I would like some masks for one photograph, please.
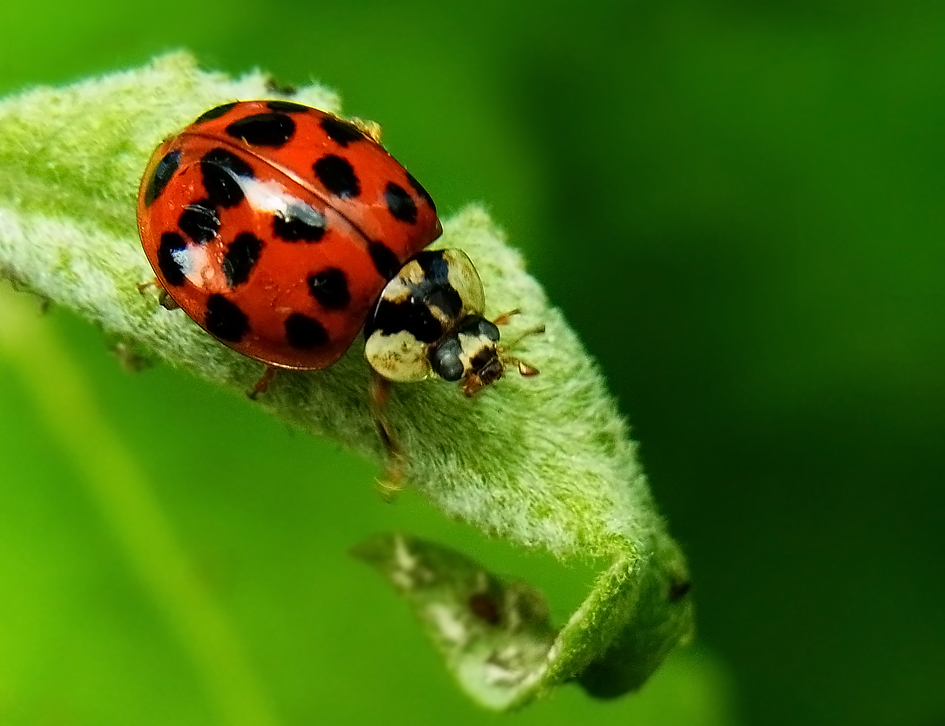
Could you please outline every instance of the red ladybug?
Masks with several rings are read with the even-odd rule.
[[[138,224],[143,246],[161,287],[174,302],[207,331],[238,352],[276,368],[310,370],[328,367],[347,351],[386,286],[408,259],[439,237],[442,231],[432,198],[414,178],[365,131],[335,116],[291,101],[238,101],[211,109],[156,150],[143,177],[138,200]]]

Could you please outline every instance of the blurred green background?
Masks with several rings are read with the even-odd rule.
[[[589,572],[517,553],[442,518],[409,494],[389,508],[372,491],[373,468],[329,443],[296,435],[244,401],[162,366],[134,376],[122,372],[96,330],[61,310],[44,319],[137,463],[239,638],[279,723],[497,724],[829,724],[934,726],[945,721],[945,285],[945,3],[835,0],[776,2],[460,3],[182,2],[155,4],[37,0],[0,7],[0,93],[141,64],[159,52],[186,46],[209,68],[237,73],[261,66],[289,84],[320,80],[343,93],[345,112],[383,122],[386,145],[428,187],[446,216],[470,201],[484,201],[597,356],[634,428],[656,497],[691,559],[698,610],[699,644],[676,657],[638,696],[599,704],[572,687],[516,717],[480,712],[456,690],[405,608],[376,576],[344,555],[348,547],[373,532],[400,528],[452,542],[501,570],[524,572],[548,593],[560,619],[581,599]],[[8,359],[0,363],[0,724],[220,724],[200,672],[119,545],[113,528]]]

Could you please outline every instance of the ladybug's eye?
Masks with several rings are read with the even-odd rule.
[[[451,336],[438,346],[431,357],[431,365],[435,373],[447,381],[457,381],[463,376],[464,366],[460,358],[461,346],[456,336]]]
[[[469,315],[463,322],[456,332],[467,336],[474,337],[494,342],[498,342],[500,338],[500,333],[498,327],[493,323],[478,315]]]

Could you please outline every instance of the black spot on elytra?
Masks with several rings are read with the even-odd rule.
[[[420,252],[411,259],[420,266],[424,274],[424,278],[415,291],[415,296],[425,301],[428,305],[436,307],[446,316],[451,319],[455,319],[459,317],[462,311],[463,301],[459,294],[449,281],[449,265],[442,250]]]
[[[347,147],[349,143],[360,141],[364,139],[365,137],[362,131],[352,124],[333,116],[327,116],[321,120],[320,124],[322,128],[331,139],[343,147]]]
[[[335,155],[328,155],[319,159],[314,165],[314,171],[319,180],[328,191],[337,196],[345,198],[354,198],[360,194],[360,186],[352,166],[347,160]]]
[[[269,109],[276,112],[289,113],[306,113],[312,110],[310,107],[295,102],[283,100],[273,100],[266,102]]]
[[[229,286],[235,287],[246,282],[258,260],[264,243],[253,234],[245,232],[238,235],[229,245],[223,259],[222,268]]]
[[[298,349],[307,349],[323,345],[328,342],[328,334],[324,327],[315,319],[300,313],[294,313],[289,315],[285,322],[286,339],[291,346]]]
[[[381,299],[378,304],[370,324],[370,331],[366,326],[366,333],[369,337],[372,332],[378,331],[385,335],[392,335],[402,331],[408,332],[419,341],[425,343],[431,343],[441,339],[443,332],[442,325],[422,301],[412,299],[402,302],[397,302]]]
[[[417,213],[416,203],[406,190],[393,182],[389,182],[386,187],[385,192],[385,201],[392,216],[400,221],[411,224],[416,223]]]
[[[176,232],[162,233],[157,253],[157,257],[159,269],[168,284],[175,286],[182,286],[186,280],[183,269],[175,258],[175,253],[186,249],[186,241]]]
[[[249,321],[244,312],[235,304],[222,295],[214,294],[208,297],[205,318],[205,328],[213,335],[223,340],[231,342],[239,342],[249,329]]]
[[[454,320],[459,317],[462,311],[462,300],[458,292],[451,286],[434,289],[425,295],[424,299],[428,305],[438,308],[447,317]]]
[[[178,149],[167,153],[155,167],[145,191],[144,200],[145,207],[150,207],[153,203],[161,194],[173,176],[179,166],[182,152]]]
[[[340,310],[347,306],[350,301],[350,295],[347,282],[347,278],[344,272],[337,268],[328,268],[320,272],[309,276],[307,280],[310,293],[321,306],[330,310]]]
[[[313,214],[310,222],[294,216],[278,214],[273,215],[273,232],[280,239],[290,242],[302,241],[309,242],[317,242],[324,236],[326,229],[326,221],[323,215],[316,210],[312,209]],[[318,223],[313,223],[317,219]]]
[[[417,194],[425,201],[429,204],[433,211],[436,212],[436,207],[433,199],[421,184],[408,171],[407,178],[409,183]]]
[[[445,258],[444,251],[440,250],[429,250],[422,251],[414,255],[411,260],[419,265],[424,274],[424,278],[433,285],[441,285],[448,284],[449,265]]]
[[[280,147],[289,141],[295,133],[296,127],[294,120],[288,114],[263,112],[242,118],[233,122],[226,127],[226,133],[233,138],[241,140],[253,146]]]
[[[368,245],[368,251],[374,265],[379,275],[384,279],[389,281],[396,275],[401,266],[400,262],[395,253],[388,247],[382,243],[371,241]]]
[[[238,102],[230,102],[216,107],[209,110],[200,115],[194,122],[195,125],[222,117],[236,106]]]
[[[254,179],[254,174],[251,166],[237,155],[223,148],[214,148],[202,157],[200,163],[203,184],[208,195],[210,204],[216,206],[227,208],[235,206],[241,202],[245,196],[240,183],[241,178]]]
[[[220,226],[220,220],[215,206],[213,206],[207,198],[188,205],[180,216],[178,223],[179,228],[196,244],[204,244],[217,236]]]

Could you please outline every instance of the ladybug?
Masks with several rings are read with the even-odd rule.
[[[371,367],[387,381],[414,382],[437,376],[449,381],[459,381],[467,397],[498,380],[508,364],[514,363],[525,377],[539,372],[528,364],[507,355],[498,346],[500,335],[498,325],[506,323],[515,310],[491,321],[483,317],[485,298],[481,280],[470,258],[460,249],[421,251],[411,259],[385,287],[365,327],[365,355]],[[525,333],[527,335],[544,331],[540,326]]]
[[[282,99],[230,102],[209,110],[157,148],[145,171],[139,193],[137,215],[142,244],[170,306],[180,307],[200,326],[231,348],[268,366],[254,393],[264,390],[276,369],[319,370],[336,363],[364,328],[367,361],[387,381],[415,381],[435,375],[459,382],[468,396],[501,377],[505,364],[514,361],[525,376],[538,371],[501,353],[497,326],[482,317],[485,294],[472,261],[460,250],[422,251],[443,233],[433,200],[416,179],[388,154],[369,131],[325,112]]]

